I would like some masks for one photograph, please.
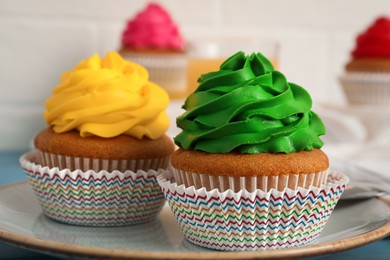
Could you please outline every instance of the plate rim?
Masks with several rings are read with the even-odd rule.
[[[291,248],[258,251],[240,252],[179,252],[149,251],[140,251],[123,249],[105,248],[100,248],[89,246],[78,245],[60,242],[41,239],[19,234],[15,232],[0,228],[0,241],[20,247],[43,253],[65,256],[70,256],[100,258],[123,259],[196,259],[269,259],[292,258],[315,256],[330,254],[350,249],[371,243],[390,235],[390,218],[385,224],[378,228],[369,232],[356,236],[344,239],[323,243]],[[19,185],[28,184],[27,180],[0,186],[0,190],[10,189]],[[390,200],[384,197],[378,197],[377,199],[381,200],[390,206]]]

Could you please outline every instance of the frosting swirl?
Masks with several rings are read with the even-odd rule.
[[[390,58],[390,19],[386,17],[380,17],[364,32],[359,35],[356,40],[356,46],[351,55],[356,58],[379,58],[383,57],[386,58]]]
[[[62,74],[59,85],[54,88],[52,95],[46,102],[45,120],[57,134],[77,129],[82,137],[93,135],[106,138],[114,137],[123,134],[129,135],[140,139],[145,136],[154,139],[161,137],[169,127],[169,119],[165,111],[168,105],[169,99],[167,93],[160,87],[153,83],[148,81],[148,73],[145,68],[135,63],[123,60],[116,52],[110,52],[102,59],[96,54],[78,64],[74,69]]]
[[[180,51],[184,49],[184,41],[179,32],[178,28],[166,10],[156,3],[149,3],[145,10],[137,14],[133,20],[128,21],[127,26],[122,35],[122,46],[137,49],[144,49],[148,48],[157,49],[167,49],[178,50]]]
[[[188,97],[183,106],[186,112],[177,118],[177,124],[183,131],[174,138],[176,144],[185,149],[193,149],[213,153],[226,153],[234,151],[251,154],[265,152],[276,153],[280,152],[287,153],[322,147],[323,143],[318,136],[325,134],[325,128],[319,117],[311,111],[312,101],[308,93],[301,87],[295,84],[287,82],[285,77],[280,71],[275,71],[270,61],[259,53],[254,53],[247,57],[243,52],[238,52],[223,63],[219,71],[201,75],[199,79],[200,84],[196,90]]]

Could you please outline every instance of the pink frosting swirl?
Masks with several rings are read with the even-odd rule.
[[[155,49],[161,49],[184,50],[184,41],[180,34],[177,26],[171,18],[168,12],[158,4],[154,3],[149,3],[146,9],[137,14],[135,18],[128,21],[127,26],[122,35],[122,48],[142,49],[146,49],[150,48]]]

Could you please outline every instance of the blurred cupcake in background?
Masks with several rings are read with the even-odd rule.
[[[357,37],[355,49],[352,52],[351,58],[345,67],[346,72],[341,76],[340,80],[348,102],[353,105],[390,105],[390,17],[379,17],[362,33]]]
[[[186,57],[185,42],[179,31],[178,27],[167,11],[157,3],[150,3],[144,10],[140,12],[133,18],[128,21],[122,35],[122,39],[120,52],[125,59],[134,61],[146,67],[150,74],[150,80],[160,85],[167,91],[171,98],[178,98],[182,97],[186,94],[187,84],[187,64]]]

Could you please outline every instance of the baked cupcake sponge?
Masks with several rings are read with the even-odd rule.
[[[286,154],[282,153],[241,154],[236,152],[224,154],[213,154],[201,151],[187,150],[181,148],[174,152],[171,159],[171,163],[176,182],[187,186],[193,186],[197,189],[204,187],[208,190],[216,188],[220,190],[224,190],[231,189],[237,192],[243,188],[249,191],[260,189],[267,191],[273,188],[280,190],[287,188],[294,189],[298,187],[308,188],[311,186],[319,187],[325,182],[326,176],[326,172],[329,166],[328,156],[320,149],[315,149],[308,151],[295,152]]]
[[[326,170],[329,166],[328,156],[320,149],[315,149],[308,151],[295,152],[286,154],[282,153],[275,153],[243,154],[239,153],[215,154],[199,151],[180,149],[173,153],[171,161],[172,165],[176,168],[187,171],[220,176],[256,176],[261,175],[263,176],[295,174],[302,174]]]
[[[40,164],[50,166],[48,167],[70,168],[70,170],[76,170],[75,164],[66,164],[60,162],[61,158],[66,161],[66,157],[75,158],[89,158],[91,163],[95,159],[99,159],[100,165],[105,158],[111,164],[116,161],[121,161],[117,167],[117,170],[124,170],[129,169],[138,170],[143,168],[140,162],[132,167],[130,167],[131,162],[128,160],[135,160],[157,158],[162,158],[161,163],[154,164],[150,169],[156,170],[163,168],[162,161],[174,151],[174,146],[171,140],[168,136],[164,135],[157,139],[153,140],[148,138],[138,139],[128,135],[121,135],[110,138],[102,138],[97,136],[81,137],[78,131],[74,130],[69,132],[61,133],[55,133],[50,127],[43,130],[35,137],[34,142],[35,147],[40,151],[38,158]],[[48,154],[63,155],[53,157],[44,155]],[[81,168],[90,169],[85,165],[81,165]],[[126,165],[121,166],[122,161],[126,161]],[[84,159],[79,161],[83,163]]]

